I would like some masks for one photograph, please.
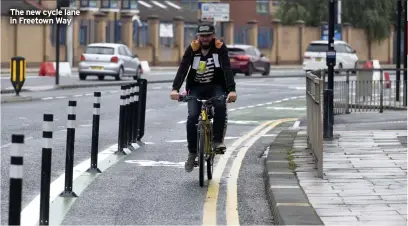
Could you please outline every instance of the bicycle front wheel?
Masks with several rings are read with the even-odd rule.
[[[204,185],[204,173],[205,167],[204,169],[205,161],[205,127],[202,125],[200,125],[198,131],[198,153],[199,171],[199,183],[202,188]]]

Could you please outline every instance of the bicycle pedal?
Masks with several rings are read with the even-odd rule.
[[[198,167],[199,166],[198,161],[195,161],[194,163],[194,167]]]

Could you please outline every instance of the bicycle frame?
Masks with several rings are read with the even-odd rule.
[[[205,139],[204,146],[204,153],[208,155],[212,154],[212,142],[211,136],[212,136],[211,132],[212,128],[210,128],[211,124],[211,122],[208,116],[209,116],[208,111],[210,110],[211,106],[206,105],[206,103],[202,103],[201,112],[199,119],[198,125],[199,127],[202,125],[204,136],[204,141]]]

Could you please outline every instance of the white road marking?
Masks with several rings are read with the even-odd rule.
[[[46,98],[41,98],[41,100],[50,100],[54,98],[52,97],[44,97]]]
[[[79,125],[79,127],[91,127],[93,125],[91,124],[82,124],[84,125]]]
[[[60,96],[56,97],[56,99],[62,99],[67,97],[65,96]]]
[[[146,145],[152,145],[156,143],[153,142],[142,142]]]
[[[172,143],[183,143],[188,141],[186,140],[170,140],[165,142]]]
[[[179,104],[179,106],[186,106],[188,104],[186,103],[183,103]]]
[[[82,94],[76,94],[78,95],[73,95],[73,97],[82,97],[84,95]]]
[[[92,93],[88,93],[84,95],[89,96],[90,96],[94,94]]]
[[[141,166],[151,167],[152,166],[162,166],[167,167],[165,166],[180,168],[184,168],[184,162],[178,162],[160,161],[142,160],[126,160],[125,163],[137,164]]]
[[[306,107],[266,107],[267,109],[278,110],[289,110],[302,111],[306,110]]]
[[[153,87],[151,88],[153,89],[157,89],[155,90],[160,89],[163,87],[159,86],[155,86]]]
[[[21,211],[21,225],[38,225],[39,213],[38,209],[40,205],[40,193]],[[50,188],[50,196],[49,200],[51,204],[60,194],[63,190],[65,182],[65,173],[63,173],[55,180],[51,183]],[[73,170],[73,181],[82,175],[90,166],[90,159],[86,159],[86,160],[75,166]],[[98,163],[100,163],[114,154],[117,150],[117,144],[109,147],[98,154]],[[111,162],[108,168],[117,162],[113,161],[115,162]]]
[[[155,110],[153,109],[146,109],[146,112],[149,112]]]
[[[253,105],[249,105],[251,106],[247,106],[247,108],[254,108],[256,106]]]
[[[298,129],[301,122],[300,120],[297,120],[292,127],[292,129]]]
[[[187,120],[183,120],[176,123],[180,124],[183,124],[187,122]]]

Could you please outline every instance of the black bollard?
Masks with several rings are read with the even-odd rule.
[[[100,116],[101,96],[101,92],[94,92],[95,101],[93,105],[93,113],[92,134],[91,155],[91,165],[87,172],[94,173],[101,173],[101,170],[97,167],[98,161],[98,152],[99,132]]]
[[[134,131],[133,133],[134,116],[134,112],[135,96],[135,84],[133,83],[131,84],[130,85],[131,89],[130,90],[130,96],[129,113],[129,120],[128,125],[129,123],[128,138],[128,144],[131,145],[132,145]]]
[[[78,197],[73,190],[73,176],[74,154],[75,132],[76,110],[77,102],[75,101],[69,101],[69,105],[68,103],[69,108],[67,126],[67,133],[66,156],[65,179],[65,187],[64,191],[59,195],[62,197]]]
[[[122,84],[121,89],[120,101],[119,120],[118,141],[118,151],[114,153],[119,154],[126,154],[124,151],[124,135],[125,127],[124,129],[125,123],[125,114],[126,96],[126,86]]]
[[[20,225],[21,219],[22,193],[23,171],[23,158],[24,154],[23,151],[24,139],[24,135],[20,135],[12,134],[12,145],[11,156],[10,175],[9,198],[9,220],[8,225]]]
[[[125,143],[125,147],[128,147],[130,143],[129,131],[130,125],[130,117],[131,119],[130,110],[130,101],[131,85],[127,85],[126,100],[125,123],[126,133],[125,131],[126,136]]]
[[[49,225],[49,200],[50,194],[51,172],[52,150],[52,145],[53,133],[51,125],[53,121],[53,114],[44,114],[43,119],[43,136],[42,134],[43,140],[42,155],[41,176],[41,180],[40,203],[40,216],[39,225]]]
[[[132,143],[136,143],[137,141],[138,136],[139,132],[139,120],[140,116],[139,112],[140,96],[140,80],[138,80],[137,83],[134,84],[134,101],[133,110],[133,114],[132,116],[134,120],[133,119],[132,130],[133,130]]]
[[[140,111],[139,126],[139,132],[137,140],[140,141],[143,136],[144,136],[145,124],[146,103],[147,93],[147,80],[145,79],[140,79],[140,100],[140,105],[139,113]]]

